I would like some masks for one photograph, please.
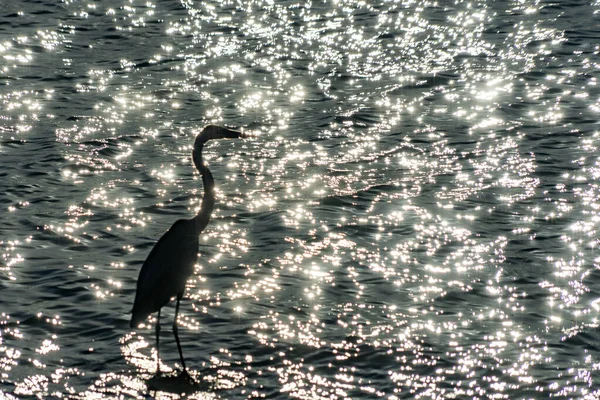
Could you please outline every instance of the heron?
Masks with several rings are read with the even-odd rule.
[[[177,321],[180,303],[184,293],[187,281],[194,271],[194,266],[197,260],[200,234],[206,227],[210,219],[215,203],[215,184],[212,174],[202,159],[202,151],[207,141],[215,139],[245,138],[251,136],[242,132],[214,125],[208,125],[196,136],[192,153],[193,162],[202,177],[204,194],[199,212],[193,218],[177,220],[163,235],[154,246],[141,268],[138,279],[130,326],[135,328],[154,312],[158,312],[155,329],[157,357],[157,376],[160,375],[159,340],[160,328],[160,316],[161,308],[170,302],[172,298],[176,297],[175,315],[173,323],[173,330],[182,366],[184,376],[189,377],[184,359],[181,345],[178,334]]]

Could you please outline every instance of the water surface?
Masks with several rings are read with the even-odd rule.
[[[406,399],[421,398],[598,398],[600,259],[597,251],[600,202],[599,117],[600,112],[598,2],[482,1],[298,1],[65,1],[61,3],[19,1],[0,7],[0,393],[9,398],[179,398],[182,391],[192,398]],[[179,331],[190,372],[202,386],[153,385],[156,356],[152,319],[141,330],[128,328],[138,270],[156,241],[175,220],[195,214],[202,198],[202,182],[189,157],[194,136],[207,123],[235,126],[258,135],[254,140],[213,142],[204,152],[218,185],[216,213],[201,239],[200,258],[181,305]],[[170,327],[175,309],[171,304],[162,311],[161,369],[170,374],[181,368]]]

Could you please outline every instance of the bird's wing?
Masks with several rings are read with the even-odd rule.
[[[169,301],[171,297],[175,296],[184,290],[186,281],[192,273],[197,258],[198,246],[198,237],[188,229],[186,224],[178,220],[159,240],[155,245],[141,268],[137,284],[136,295],[133,308],[135,314],[137,309],[147,315],[158,310]]]

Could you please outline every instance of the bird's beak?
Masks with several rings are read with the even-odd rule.
[[[224,137],[229,138],[255,138],[258,136],[249,132],[234,130],[227,128],[223,128],[224,132],[223,130]]]
[[[231,139],[238,138],[242,138],[246,137],[244,132],[227,128],[221,128],[221,137]]]
[[[254,134],[247,132],[242,132],[242,134],[241,138],[256,138],[259,137],[255,134]]]
[[[225,129],[225,133],[227,138],[257,138],[257,135],[249,132],[233,130],[226,128]]]

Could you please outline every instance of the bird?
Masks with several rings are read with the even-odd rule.
[[[204,193],[200,209],[195,217],[188,219],[178,219],[163,235],[154,246],[141,268],[138,279],[130,324],[130,328],[135,328],[153,313],[158,312],[155,330],[157,355],[157,367],[156,376],[160,375],[159,342],[161,308],[171,301],[174,296],[176,301],[173,329],[182,366],[182,374],[189,377],[184,359],[181,345],[178,334],[177,323],[180,301],[183,296],[188,278],[193,274],[198,255],[199,237],[208,224],[211,217],[215,202],[215,183],[211,172],[204,162],[202,152],[204,146],[209,140],[243,138],[252,136],[243,132],[215,125],[208,125],[196,136],[192,153],[193,163],[201,175],[203,183]]]

